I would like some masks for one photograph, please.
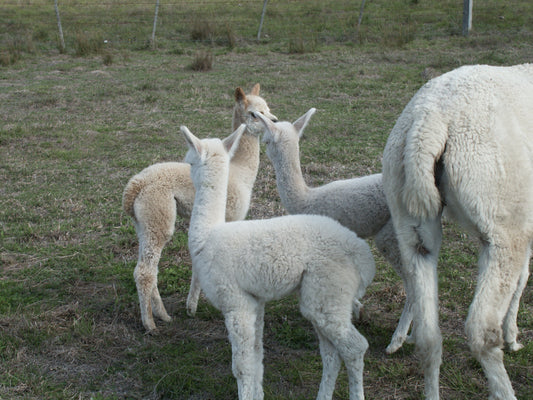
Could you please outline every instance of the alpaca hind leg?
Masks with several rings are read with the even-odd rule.
[[[438,296],[437,273],[437,260],[442,238],[440,216],[434,219],[424,220],[419,220],[404,216],[400,216],[397,221],[397,228],[399,245],[402,252],[402,276],[405,282],[408,298],[411,303],[413,318],[413,336],[424,374],[426,400],[439,400],[439,377],[442,354],[442,339],[438,321]]]
[[[409,329],[411,325],[413,317],[410,303],[406,301],[400,319],[396,328],[392,336],[390,343],[385,350],[387,354],[393,354],[402,347],[404,342],[410,343],[414,343],[414,338],[408,335]]]
[[[322,377],[317,398],[317,400],[331,400],[333,396],[335,385],[341,365],[341,358],[334,345],[330,342],[328,338],[321,333],[315,324],[315,330],[319,339],[320,352],[323,365],[323,370]]]
[[[332,320],[327,321],[327,318],[320,318],[321,321],[327,322],[321,326],[319,322],[315,321],[318,330],[332,345],[337,353],[346,365],[349,383],[349,400],[363,400],[364,396],[363,381],[364,355],[368,347],[368,342],[355,328],[348,320],[343,322]],[[328,360],[330,371],[324,370],[324,374],[336,372],[332,369],[337,368],[337,360]],[[329,349],[329,356],[333,352]],[[335,385],[334,381],[329,384]],[[332,399],[330,397],[322,399]]]
[[[518,332],[517,321],[517,316],[522,293],[527,283],[529,275],[529,266],[531,249],[529,247],[527,256],[522,270],[517,287],[514,293],[508,310],[503,322],[503,330],[504,340],[506,347],[509,351],[517,351],[524,347],[523,345],[517,341]]]
[[[465,327],[470,348],[473,354],[480,363],[488,380],[489,394],[489,399],[496,400],[504,400],[515,399],[514,392],[503,362],[503,353],[501,349],[504,343],[502,327],[503,319],[508,312],[510,303],[523,270],[526,255],[529,256],[529,243],[524,240],[520,244],[515,235],[514,243],[489,243],[484,245],[481,251],[479,259],[479,277],[473,301],[470,307]]]
[[[141,243],[139,250],[139,259],[134,271],[134,277],[136,284],[139,300],[142,323],[146,330],[151,331],[155,330],[156,326],[153,318],[152,307],[152,302],[154,289],[157,289],[157,265],[159,261],[161,252],[161,248],[157,248],[150,246],[146,243]]]
[[[329,400],[333,391],[335,382],[338,372],[338,361],[336,357],[340,357],[347,366],[350,391],[350,400],[364,400],[363,379],[364,355],[368,347],[368,342],[355,328],[351,323],[353,302],[355,296],[357,281],[356,277],[352,277],[342,271],[333,274],[329,268],[326,273],[306,274],[302,281],[300,291],[300,309],[303,316],[312,322],[319,336],[324,367],[318,400]],[[329,345],[333,345],[335,352]],[[350,283],[350,278],[355,280]],[[331,293],[337,293],[333,297]]]
[[[387,260],[395,271],[403,279],[405,287],[405,281],[402,270],[401,255],[392,220],[389,220],[385,226],[381,229],[375,237],[375,243],[378,249]],[[406,298],[403,310],[400,319],[389,344],[386,349],[386,354],[392,354],[402,347],[404,342],[412,342],[411,338],[407,335],[413,318],[411,310],[409,291],[405,288],[406,294]]]
[[[154,315],[160,319],[165,322],[170,322],[172,319],[167,312],[164,305],[162,300],[158,288],[157,281],[156,279],[156,283],[153,288],[152,295],[152,310]]]
[[[171,320],[163,304],[157,287],[158,265],[163,248],[172,237],[176,218],[176,209],[175,202],[170,194],[167,199],[160,198],[148,190],[136,199],[135,210],[136,219],[135,226],[139,240],[139,257],[137,265],[134,271],[134,276],[139,297],[142,321],[146,330],[152,331],[156,328],[153,318],[153,314],[165,321]],[[160,201],[153,202],[154,198]]]
[[[189,291],[186,303],[187,314],[192,317],[194,317],[197,310],[197,307],[201,290],[201,288],[195,271],[193,268],[192,273],[191,282]]]
[[[256,316],[252,306],[249,310],[241,309],[237,311],[232,311],[225,314],[225,322],[232,348],[232,370],[237,382],[239,400],[253,400],[256,384],[256,374],[255,370],[256,364],[256,358],[254,348],[256,339],[255,332],[255,324]]]

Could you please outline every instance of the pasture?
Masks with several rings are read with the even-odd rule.
[[[357,32],[358,3],[345,1],[269,2],[261,41],[255,41],[262,2],[168,2],[162,2],[156,49],[146,44],[151,34],[154,3],[108,1],[101,7],[88,0],[60,2],[67,51],[58,51],[55,14],[47,0],[5,1],[0,11],[0,399],[236,399],[238,390],[231,369],[231,350],[221,314],[201,298],[196,318],[188,317],[184,308],[190,280],[190,259],[187,248],[187,223],[178,220],[173,241],[166,246],[160,263],[159,288],[173,322],[158,322],[158,334],[147,335],[142,327],[133,273],[137,258],[137,240],[131,219],[121,211],[122,190],[130,177],[152,163],[182,159],[187,148],[178,126],[185,125],[198,137],[229,135],[235,88],[240,85],[247,93],[257,81],[274,115],[291,122],[312,107],[318,108],[301,141],[302,168],[309,186],[381,171],[381,155],[390,130],[410,98],[429,78],[466,64],[509,65],[533,61],[533,4],[529,1],[489,1],[474,14],[474,29],[467,38],[460,35],[462,1],[369,1]],[[439,266],[440,316],[444,345],[440,395],[445,399],[474,400],[487,398],[486,381],[480,366],[468,352],[463,327],[476,282],[477,243],[455,225],[447,222]],[[390,356],[384,354],[405,301],[401,280],[376,252],[377,274],[364,299],[363,320],[355,325],[371,344],[365,358],[364,385],[367,399],[422,399],[423,377],[411,344]],[[300,314],[294,298],[269,304],[265,318],[265,399],[310,399],[316,396],[321,374],[321,360],[312,327]],[[531,399],[533,378],[533,292],[530,277],[518,313],[519,339],[526,347],[518,352],[505,355],[505,364],[519,400]],[[272,166],[263,152],[248,218],[266,218],[283,214]],[[334,398],[347,398],[347,377],[343,369]],[[195,71],[192,66],[207,55],[212,64],[204,71]]]

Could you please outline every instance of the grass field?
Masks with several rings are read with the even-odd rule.
[[[294,120],[311,107],[318,108],[301,142],[302,166],[309,185],[381,171],[381,154],[391,127],[411,97],[427,79],[465,64],[482,63],[508,65],[533,61],[533,3],[529,1],[489,1],[474,12],[474,29],[468,38],[460,36],[462,1],[369,1],[357,33],[358,4],[346,1],[269,2],[261,41],[254,41],[263,1],[162,2],[156,49],[149,47],[154,3],[60,1],[66,45],[65,52],[59,52],[54,8],[45,0],[7,0],[0,5],[0,389],[0,399],[236,399],[238,391],[231,370],[231,353],[221,314],[201,299],[196,318],[186,316],[185,302],[190,276],[190,260],[187,248],[187,222],[178,221],[173,241],[166,248],[160,263],[159,286],[173,322],[158,322],[158,335],[146,335],[141,324],[133,273],[137,257],[137,241],[133,224],[121,209],[121,192],[130,177],[153,162],[181,159],[187,150],[178,128],[183,124],[200,137],[229,135],[234,91],[238,85],[248,91],[257,81],[274,114],[285,120]],[[440,391],[444,399],[483,400],[489,395],[481,368],[468,351],[462,326],[475,288],[477,243],[448,221],[438,270],[444,349]],[[384,353],[404,304],[402,282],[377,253],[378,273],[365,298],[365,315],[357,326],[371,344],[365,359],[365,392],[368,399],[422,399],[423,379],[411,344],[390,357]],[[265,399],[310,399],[316,397],[322,369],[317,340],[308,322],[300,316],[294,298],[272,303],[267,309],[265,333]],[[505,355],[505,364],[519,400],[532,399],[533,377],[533,295],[531,279],[522,297],[518,321],[523,351]],[[249,216],[263,218],[284,214],[275,186],[273,168],[263,153]],[[190,69],[201,54],[210,54],[213,63],[202,73]],[[347,377],[342,371],[334,398],[347,398]]]

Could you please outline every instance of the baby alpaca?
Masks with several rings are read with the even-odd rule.
[[[281,200],[286,210],[291,214],[315,214],[329,216],[357,234],[361,238],[375,237],[375,244],[391,264],[397,273],[401,275],[401,263],[400,254],[382,184],[382,174],[377,174],[351,179],[335,181],[319,187],[310,188],[306,184],[300,167],[299,140],[310,118],[317,111],[313,107],[293,124],[286,122],[273,122],[258,114],[253,116],[259,118],[266,128],[262,139],[266,146],[266,154],[272,162],[276,172],[276,181]],[[406,338],[411,321],[410,305],[407,300],[400,322],[386,351],[390,354],[400,348]]]
[[[152,165],[131,178],[123,191],[123,210],[133,218],[139,241],[139,252],[138,261],[134,274],[139,298],[142,322],[146,330],[151,331],[156,328],[153,315],[165,321],[170,321],[170,317],[165,309],[157,287],[158,264],[163,248],[173,235],[177,215],[188,220],[191,213],[195,192],[190,176],[190,165],[184,162],[166,162]],[[258,136],[263,128],[249,123],[249,128],[242,137],[239,148],[231,162],[226,217],[228,221],[244,219],[248,211],[252,190],[259,166],[260,148]],[[267,104],[259,95],[260,85],[256,84],[249,95],[245,95],[241,87],[235,90],[235,104],[233,114],[233,130],[249,119],[249,113],[254,112],[264,115],[269,119],[276,120],[275,116],[271,114]],[[187,302],[187,307],[190,314],[195,313],[200,291],[199,287],[193,280]]]
[[[298,290],[301,313],[311,321],[318,335],[323,363],[323,374],[317,399],[332,399],[335,383],[342,359],[347,367],[351,400],[360,400],[364,398],[362,381],[363,377],[364,355],[369,344],[351,323],[353,298],[362,296],[368,284],[372,281],[375,271],[374,262],[369,246],[353,233],[328,217],[307,215],[287,216],[264,220],[225,222],[226,194],[230,158],[236,150],[240,136],[246,127],[242,126],[222,142],[217,139],[198,140],[185,126],[181,128],[191,150],[187,158],[191,163],[191,174],[196,191],[189,232],[189,248],[193,264],[192,269],[209,301],[223,313],[232,348],[232,368],[237,381],[240,400],[263,400],[263,343],[264,308],[267,301],[283,297]]]
[[[426,399],[439,399],[439,372],[442,350],[442,340],[438,323],[437,262],[442,237],[441,216],[443,212],[459,222],[480,239],[479,273],[476,289],[465,326],[470,349],[481,365],[488,380],[489,399],[509,400],[516,398],[503,362],[502,347],[506,344],[512,349],[518,349],[516,322],[519,300],[528,278],[533,229],[533,63],[510,67],[495,67],[483,65],[462,67],[430,81],[418,91],[403,111],[391,132],[385,148],[383,160],[383,182],[402,256],[406,289],[413,304],[413,335],[424,371]]]

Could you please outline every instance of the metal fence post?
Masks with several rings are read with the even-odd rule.
[[[463,36],[468,36],[469,33],[472,27],[472,16],[473,0],[463,0],[463,17],[462,32]]]
[[[65,50],[65,45],[62,27],[60,17],[58,5],[58,0],[55,0],[54,3],[55,10],[57,21],[59,33],[60,43],[60,51],[62,54]]]
[[[151,42],[152,49],[154,49],[156,48],[155,35],[156,30],[158,13],[159,5],[159,0],[156,0],[155,14],[154,17],[153,29],[152,33]]]
[[[264,2],[261,16],[259,28],[257,36],[257,40],[260,40],[261,32],[263,23],[266,10],[266,8],[268,0],[264,0]]]

